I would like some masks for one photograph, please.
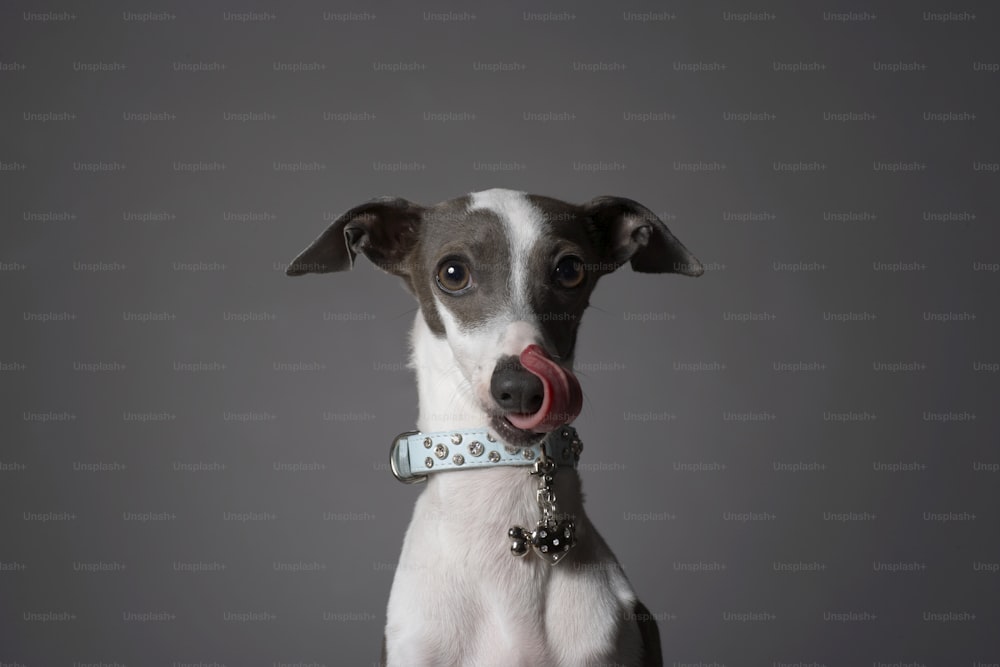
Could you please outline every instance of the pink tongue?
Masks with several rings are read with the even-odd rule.
[[[578,381],[574,375],[554,362],[540,346],[532,344],[523,350],[519,358],[523,367],[541,380],[544,389],[542,405],[536,413],[532,414],[511,413],[506,416],[512,425],[520,429],[538,432],[549,432],[569,423],[578,416],[582,408],[582,391]]]

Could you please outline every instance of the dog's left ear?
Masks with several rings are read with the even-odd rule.
[[[607,252],[612,263],[619,266],[629,260],[634,271],[656,273],[677,273],[689,276],[701,276],[705,269],[696,257],[673,235],[667,227],[652,211],[632,199],[601,195],[583,205],[584,214],[593,221],[601,242]]]
[[[311,273],[324,273],[350,270],[357,254],[362,253],[372,262],[384,270],[395,275],[405,275],[407,271],[405,261],[417,240],[424,207],[402,198],[394,197],[380,197],[350,209],[336,220],[290,263],[286,271],[290,277]]]

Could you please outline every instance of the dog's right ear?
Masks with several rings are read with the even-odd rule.
[[[394,197],[379,197],[349,210],[336,220],[290,263],[286,271],[288,276],[344,271],[352,268],[357,254],[362,253],[372,262],[389,273],[402,276],[407,273],[405,260],[417,240],[424,207],[402,198]]]

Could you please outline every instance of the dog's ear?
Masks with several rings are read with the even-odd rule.
[[[698,260],[670,231],[667,227],[652,211],[632,199],[601,195],[583,205],[584,214],[592,221],[598,235],[600,243],[608,254],[609,261],[617,267],[629,260],[634,271],[653,273],[677,273],[689,276],[698,276],[704,273],[704,268]]]
[[[396,275],[406,275],[406,258],[416,242],[424,208],[403,198],[391,197],[380,197],[350,209],[336,220],[290,263],[286,271],[290,277],[311,273],[325,273],[352,269],[356,253],[362,253],[383,270]]]

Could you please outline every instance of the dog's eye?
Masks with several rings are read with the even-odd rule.
[[[458,293],[463,291],[471,286],[471,273],[468,266],[464,262],[454,259],[444,261],[439,267],[436,277],[438,286],[447,293]]]
[[[554,278],[559,285],[565,288],[573,288],[577,287],[583,283],[586,275],[584,269],[582,260],[578,257],[570,255],[560,259],[556,265],[554,272]]]

